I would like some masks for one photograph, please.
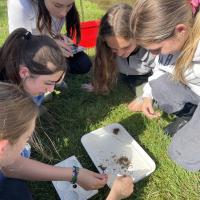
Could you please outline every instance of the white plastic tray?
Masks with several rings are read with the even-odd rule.
[[[95,165],[100,173],[103,173],[101,166],[106,167],[105,173],[109,175],[107,186],[111,187],[114,180],[117,175],[128,175],[132,176],[134,183],[144,178],[149,175],[154,171],[156,167],[154,162],[149,156],[124,128],[123,126],[117,123],[115,123],[99,129],[98,129],[87,134],[81,137],[81,141],[84,147]],[[127,166],[119,163],[119,159],[122,157],[126,157],[131,163]],[[113,129],[117,129],[115,128],[119,129],[118,133],[113,133]]]
[[[90,198],[99,192],[97,191],[99,190],[93,190],[87,191],[78,185],[77,184],[77,188],[73,188],[72,184],[70,182],[64,181],[52,181],[53,184],[61,200],[85,200]],[[81,164],[80,163],[75,156],[72,156],[70,157],[55,165],[55,166],[66,167],[71,167],[74,165],[78,167],[82,168]]]

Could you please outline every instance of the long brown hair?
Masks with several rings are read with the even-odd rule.
[[[109,36],[118,37],[118,36],[124,38],[125,40],[129,40],[132,36],[131,32],[129,29],[129,19],[131,14],[132,8],[132,7],[126,4],[122,3],[115,5],[108,10],[106,14],[102,17],[100,25],[99,32],[97,39],[96,50],[96,54],[94,62],[93,77],[93,84],[96,92],[103,93],[108,93],[116,83],[117,79],[117,74],[116,57],[112,50],[108,47],[106,43],[105,38]]]
[[[137,43],[142,46],[145,46],[152,43],[158,43],[167,39],[174,36],[176,26],[179,24],[185,24],[189,30],[189,34],[187,39],[181,50],[181,53],[176,63],[174,75],[175,75],[175,79],[180,81],[185,84],[186,82],[184,77],[184,73],[187,69],[191,67],[191,63],[199,41],[200,41],[200,12],[195,15],[192,12],[192,8],[189,0],[138,0],[134,6],[134,9],[131,18],[131,29],[135,38]]]
[[[18,86],[11,84],[0,82],[0,140],[6,139],[12,144],[14,144],[21,136],[22,135],[30,129],[31,124],[36,118],[38,114],[38,106],[35,104],[30,96],[21,90],[20,90]]]
[[[0,79],[6,81],[19,85],[21,83],[21,79],[19,73],[19,69],[20,65],[25,65],[33,75],[47,75],[52,74],[58,71],[63,71],[64,73],[67,69],[66,61],[59,47],[55,41],[49,37],[44,35],[36,36],[33,35],[24,28],[19,28],[14,31],[10,34],[0,50]],[[55,67],[52,69],[47,68],[47,62],[51,62]]]
[[[67,14],[65,18],[66,26],[66,30],[67,36],[73,39],[75,36],[76,38],[76,42],[79,43],[81,38],[80,25],[80,19],[78,11],[76,7],[75,3],[73,3],[72,7]],[[45,5],[44,0],[33,0],[33,2],[37,5],[38,9],[38,16],[37,23],[37,27],[40,32],[44,32],[43,31],[45,28],[52,37],[54,34],[51,29],[52,21],[51,16]]]

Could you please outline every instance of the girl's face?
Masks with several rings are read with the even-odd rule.
[[[148,49],[151,53],[156,55],[158,54],[162,54],[164,55],[176,53],[176,52],[181,51],[181,50],[185,43],[188,37],[188,30],[187,26],[183,24],[179,24],[175,29],[175,31],[174,36],[171,37],[158,43],[152,43],[148,45],[144,46],[144,48]]]
[[[30,124],[30,126],[29,130],[18,138],[17,142],[16,142],[13,144],[11,144],[8,140],[4,140],[0,141],[0,168],[8,166],[15,162],[16,160],[20,155],[20,154],[24,148],[27,142],[31,137],[33,133],[35,126],[35,120],[34,118]]]
[[[135,41],[133,39],[125,40],[124,38],[120,37],[109,36],[105,38],[105,40],[108,46],[112,51],[114,53],[118,56],[120,57],[127,58],[134,50],[137,47]]]
[[[175,39],[175,37],[171,38],[170,38],[158,43],[152,43],[144,47],[145,48],[151,52],[151,53],[155,55],[162,54],[164,55],[171,54],[175,53],[181,50],[181,49],[184,44],[184,42],[180,40]]]
[[[65,74],[63,71],[59,71],[49,75],[32,75],[27,67],[23,66],[20,67],[20,71],[19,73],[23,83],[23,86],[26,92],[27,92],[32,96],[36,96],[44,94],[48,92],[53,92],[56,84],[59,83],[61,83],[63,79]]]
[[[71,9],[74,2],[74,0],[44,0],[45,5],[51,16],[53,16],[60,19],[65,17],[69,11]]]

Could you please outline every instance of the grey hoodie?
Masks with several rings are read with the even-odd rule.
[[[180,54],[180,52],[173,55],[172,54],[166,55],[158,55],[155,60],[155,69],[154,67],[152,76],[149,77],[148,82],[144,87],[143,90],[143,97],[149,97],[154,98],[152,97],[151,88],[149,82],[156,79],[167,72],[172,74],[174,70],[175,64],[177,59]],[[185,79],[187,83],[187,86],[195,93],[199,96],[200,96],[200,42],[199,42],[191,64],[191,66],[185,73]]]
[[[136,53],[131,55],[127,58],[117,57],[117,63],[119,72],[126,75],[144,75],[148,73],[153,69],[155,65],[154,60],[155,60],[155,56],[145,49],[140,47],[140,48]]]

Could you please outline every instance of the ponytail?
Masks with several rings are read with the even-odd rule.
[[[22,50],[24,49],[26,41],[24,39],[25,33],[28,32],[24,29],[18,29],[18,31],[15,31],[9,35],[9,36],[5,42],[0,50],[0,72],[1,76],[4,80],[8,80],[9,78],[9,82],[15,83],[18,84],[20,83],[19,70],[19,66],[21,63]]]
[[[23,28],[19,28],[12,32],[7,39],[3,45],[0,51],[0,73],[4,80],[10,82],[17,84],[21,84],[21,79],[19,75],[19,69],[20,65],[25,65],[29,70],[32,74],[39,75],[45,75],[52,74],[58,71],[67,71],[66,61],[59,47],[55,41],[47,36],[43,35],[39,36],[35,36]],[[51,62],[55,67],[52,69],[47,68],[47,62]]]

